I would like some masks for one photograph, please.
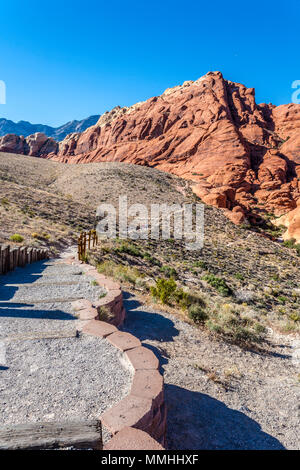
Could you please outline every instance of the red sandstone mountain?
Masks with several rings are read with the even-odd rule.
[[[242,222],[245,214],[257,207],[279,215],[295,209],[300,200],[300,105],[290,104],[276,107],[270,104],[256,104],[254,90],[243,85],[225,80],[219,71],[206,75],[195,81],[186,82],[182,85],[166,90],[162,95],[137,104],[130,108],[117,108],[103,115],[96,124],[80,134],[70,134],[59,144],[59,148],[48,151],[39,150],[38,154],[58,161],[72,163],[110,161],[118,161],[154,167],[194,181],[194,191],[205,202],[231,211],[226,214],[236,223]],[[0,138],[0,151],[3,145]]]

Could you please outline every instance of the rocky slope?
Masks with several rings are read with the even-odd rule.
[[[194,181],[193,190],[204,202],[224,209],[230,219],[236,223],[241,223],[251,214],[251,221],[258,221],[260,216],[270,213],[279,216],[295,209],[300,200],[300,105],[292,104],[275,107],[270,104],[256,104],[254,89],[224,79],[220,72],[211,72],[193,82],[189,81],[180,86],[168,89],[160,96],[151,98],[130,108],[116,108],[102,116],[96,124],[83,132],[69,135],[57,146],[48,143],[37,154],[32,149],[30,155],[46,156],[60,162],[75,163],[109,161],[117,161],[154,167]],[[23,153],[18,147],[10,150],[0,141],[0,150]]]
[[[235,221],[241,221],[244,213],[258,206],[278,215],[294,209],[300,197],[300,106],[293,104],[278,106],[264,104],[256,105],[254,89],[225,80],[220,72],[208,74],[194,82],[186,82],[181,86],[166,90],[161,96],[152,98],[131,108],[126,109],[111,120],[101,121],[81,134],[72,135],[60,143],[57,155],[51,154],[52,158],[65,162],[121,161],[155,167],[195,181],[194,192],[206,202],[222,208],[233,209],[231,216]]]
[[[64,139],[68,134],[76,132],[82,132],[92,125],[96,124],[100,116],[99,115],[95,115],[79,121],[75,120],[71,121],[63,125],[56,128],[49,126],[41,124],[33,124],[27,121],[20,121],[16,123],[10,120],[4,119],[5,118],[0,119],[0,138],[8,134],[13,134],[26,137],[33,134],[37,133],[43,133],[47,136],[59,141]]]

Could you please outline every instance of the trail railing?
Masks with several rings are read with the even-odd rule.
[[[23,267],[28,264],[48,258],[48,251],[45,249],[41,249],[22,246],[23,247],[12,247],[8,245],[0,245],[0,275],[12,271],[17,267]]]
[[[87,252],[92,248],[90,247],[95,247],[98,243],[98,236],[96,230],[90,230],[89,232],[83,231],[85,232],[81,232],[80,236],[78,238],[78,259],[82,261],[86,260]]]

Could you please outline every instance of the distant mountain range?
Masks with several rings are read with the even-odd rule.
[[[27,121],[20,121],[16,123],[10,120],[0,118],[0,138],[8,134],[13,134],[26,137],[35,133],[38,132],[44,133],[47,136],[59,141],[63,140],[68,134],[76,132],[80,133],[84,131],[89,127],[97,123],[99,119],[100,115],[94,115],[80,121],[76,120],[68,122],[61,126],[56,128],[49,126],[41,124],[33,124]]]

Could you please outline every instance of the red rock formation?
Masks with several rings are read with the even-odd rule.
[[[285,232],[283,236],[284,240],[288,240],[293,239],[297,241],[295,242],[300,244],[300,203],[295,210],[289,212],[278,219],[275,223],[277,226],[283,225],[287,227],[287,231]]]
[[[241,223],[247,213],[256,206],[279,215],[294,209],[300,197],[300,105],[293,104],[278,106],[264,104],[256,105],[254,88],[247,88],[243,85],[224,80],[220,72],[211,72],[194,82],[190,81],[165,91],[162,95],[137,104],[130,108],[117,108],[103,115],[96,124],[81,134],[70,134],[59,144],[59,148],[47,156],[57,161],[74,163],[85,162],[117,161],[151,166],[194,181],[193,191],[207,203],[228,210],[238,207],[229,217],[236,223]]]
[[[58,144],[53,138],[48,138],[45,134],[41,133],[36,133],[32,135],[25,138],[23,136],[19,136],[12,134],[8,134],[0,138],[0,151],[5,152],[21,154],[35,156],[47,156],[51,153],[56,153],[58,150]]]

